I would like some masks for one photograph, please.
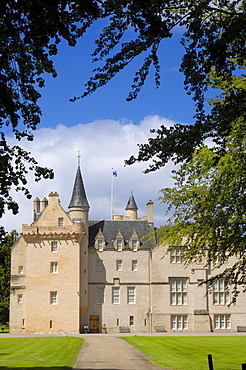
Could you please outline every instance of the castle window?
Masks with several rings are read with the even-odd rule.
[[[99,239],[98,241],[97,239],[97,245],[98,251],[103,251],[103,243],[104,245],[103,240]]]
[[[23,302],[23,295],[22,294],[18,294],[17,298],[17,302],[20,304],[24,303]]]
[[[170,283],[171,299],[171,305],[187,305],[187,280],[185,279],[170,279]]]
[[[136,239],[132,239],[132,243],[131,241],[132,245],[132,251],[137,251],[138,249],[138,240]]]
[[[183,330],[188,329],[188,319],[187,315],[172,315],[171,318],[171,329],[174,330]]]
[[[104,287],[98,287],[97,290],[97,304],[104,304]]]
[[[181,248],[172,248],[170,253],[171,255],[171,263],[182,263],[184,261],[183,254],[183,249]]]
[[[56,305],[58,302],[58,295],[57,291],[51,291],[50,294],[50,304],[52,305]]]
[[[51,262],[50,267],[50,272],[53,273],[58,273],[58,262]]]
[[[18,268],[18,272],[19,274],[23,274],[24,273],[24,269],[23,266],[19,266]]]
[[[112,303],[115,304],[119,304],[120,302],[120,288],[118,287],[112,287]]]
[[[128,287],[127,290],[127,303],[130,304],[135,304],[135,287]]]
[[[64,226],[64,219],[62,218],[58,218],[58,226]]]
[[[123,247],[123,240],[120,239],[119,241],[119,238],[116,242],[116,247],[117,251],[122,251]]]
[[[229,329],[231,328],[230,315],[214,315],[214,329]]]
[[[132,271],[137,271],[138,269],[138,261],[136,260],[132,260]]]
[[[122,260],[116,260],[116,270],[118,271],[122,271]]]
[[[103,270],[103,261],[101,260],[97,260],[97,267],[96,267],[98,272],[104,271]]]
[[[217,279],[219,280],[214,280],[213,285],[213,304],[216,305],[227,305],[230,303],[229,300],[229,292],[225,284],[225,281],[222,279]]]
[[[52,241],[54,242],[51,242],[51,251],[53,252],[57,252],[58,250],[57,242],[56,241]]]
[[[134,326],[134,316],[130,316],[129,319],[129,324],[130,326]]]

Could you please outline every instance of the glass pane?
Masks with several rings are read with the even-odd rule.
[[[171,316],[171,329],[176,329],[176,320],[177,316]]]
[[[182,317],[181,316],[177,316],[177,325],[178,329],[182,329]]]
[[[218,294],[219,293],[214,293],[213,296],[213,302],[214,304],[218,304],[219,303]]]
[[[182,304],[185,305],[187,304],[187,295],[188,294],[184,293],[182,295]]]
[[[230,329],[230,315],[226,315],[226,329]]]
[[[182,300],[181,293],[176,293],[176,297],[177,305],[181,305],[182,303],[182,301],[181,298]]]
[[[187,316],[183,316],[183,329],[188,329],[188,323]]]

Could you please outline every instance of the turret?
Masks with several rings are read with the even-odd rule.
[[[80,167],[81,166],[78,166],[72,195],[71,200],[69,204],[69,215],[72,220],[82,220],[86,226],[88,225],[88,221],[89,203],[88,203],[82,178]]]
[[[131,192],[131,194],[126,207],[126,217],[130,219],[131,220],[137,220],[137,214],[138,208],[133,195]]]

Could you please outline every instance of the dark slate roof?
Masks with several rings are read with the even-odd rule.
[[[89,207],[89,203],[88,203],[87,199],[83,182],[81,172],[80,167],[78,167],[75,180],[72,196],[70,203],[68,208],[75,207]]]
[[[127,210],[128,209],[134,209],[138,210],[138,208],[133,195],[131,192],[131,194],[125,209]]]
[[[145,236],[152,231],[152,230],[147,220],[90,220],[89,223],[89,247],[94,247],[94,240],[96,236],[100,229],[101,229],[106,241],[106,247],[113,247],[113,242],[115,239],[118,231],[120,231],[125,241],[125,247],[127,247],[130,239],[134,231],[135,230],[139,238],[140,239]],[[148,248],[152,247],[153,243],[149,241],[145,243],[145,241],[140,241],[140,246]]]

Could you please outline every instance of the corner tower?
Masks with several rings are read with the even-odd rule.
[[[88,225],[88,220],[89,204],[86,195],[81,172],[80,165],[78,165],[78,167],[75,179],[71,200],[68,207],[69,209],[69,215],[72,220],[77,221],[83,221],[86,228]]]
[[[136,202],[132,193],[131,191],[131,194],[125,209],[126,211],[126,217],[130,219],[131,220],[137,220],[138,216],[137,214],[138,208]]]
[[[83,316],[88,308],[88,231],[89,233],[88,223],[89,203],[88,203],[84,186],[80,166],[78,162],[78,167],[75,179],[71,200],[68,207],[70,219],[75,223],[82,223],[84,233],[82,239],[80,243],[79,274],[79,312],[80,332],[82,332],[83,322]]]

